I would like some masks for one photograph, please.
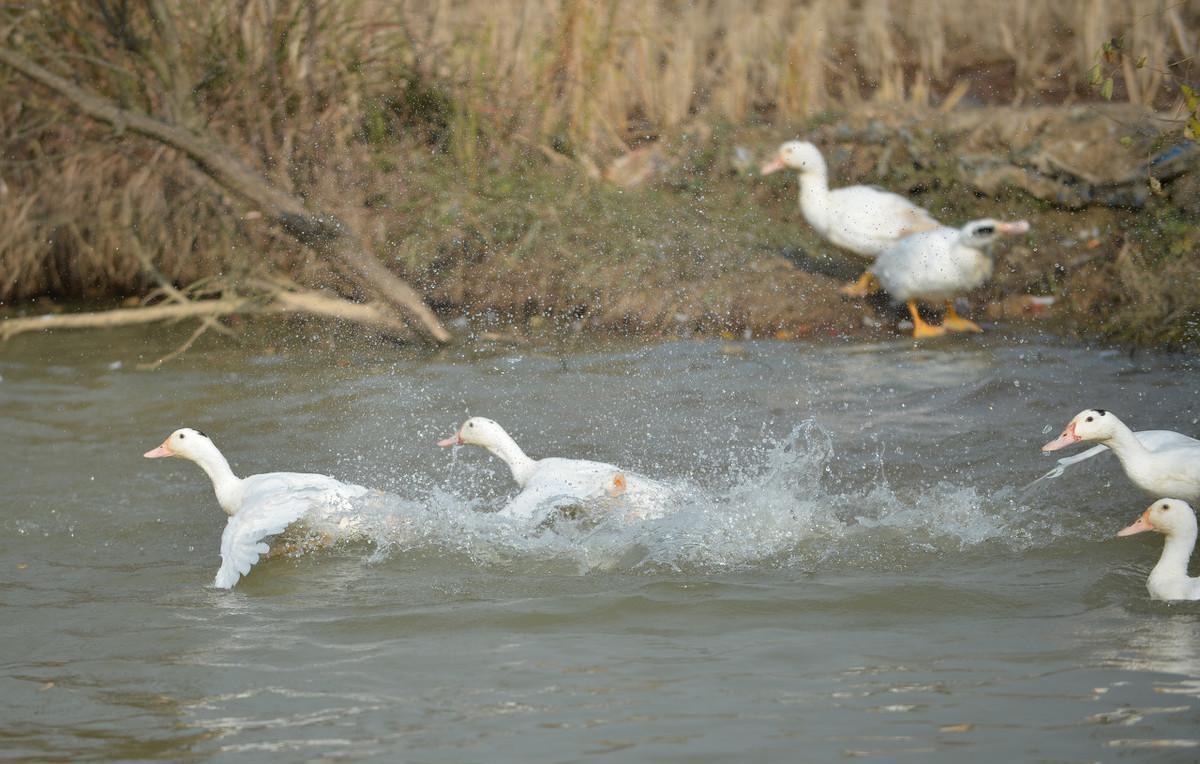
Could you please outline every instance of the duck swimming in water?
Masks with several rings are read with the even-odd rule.
[[[1134,432],[1113,413],[1102,409],[1088,409],[1077,414],[1068,424],[1060,436],[1042,447],[1043,452],[1052,452],[1080,442],[1099,442],[1099,446],[1059,462],[1059,467],[1046,476],[1057,476],[1067,464],[1083,460],[1110,448],[1117,456],[1128,478],[1149,495],[1174,497],[1191,502],[1200,501],[1200,441],[1173,431]]]
[[[617,497],[633,506],[635,514],[642,517],[651,510],[653,504],[667,492],[665,486],[611,464],[588,460],[557,458],[532,459],[520,448],[512,437],[495,421],[481,417],[472,417],[464,422],[455,434],[439,442],[442,447],[476,445],[484,448],[507,464],[521,493],[500,511],[500,515],[522,519],[543,519],[544,511],[555,507]]]
[[[322,474],[282,472],[265,473],[239,478],[234,474],[228,462],[208,436],[194,428],[182,428],[173,432],[156,448],[144,453],[145,458],[180,457],[198,464],[211,479],[218,503],[229,517],[221,539],[220,555],[223,560],[212,585],[229,590],[271,549],[262,539],[281,533],[295,522],[302,520],[321,527],[325,534],[332,537],[351,532],[354,526],[351,501],[368,493],[368,488],[342,482]]]
[[[1147,588],[1152,598],[1158,600],[1200,600],[1200,578],[1187,576],[1188,565],[1197,537],[1197,520],[1194,512],[1187,502],[1177,499],[1159,499],[1144,511],[1137,521],[1118,532],[1118,536],[1128,536],[1147,531],[1161,532],[1166,538],[1160,558],[1148,577]]]

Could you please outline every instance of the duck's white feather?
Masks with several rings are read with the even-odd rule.
[[[809,141],[787,141],[780,146],[774,159],[762,167],[764,175],[787,167],[798,174],[800,207],[805,220],[824,238],[839,247],[861,257],[872,259],[904,237],[922,231],[935,229],[940,225],[928,211],[914,204],[904,197],[872,186],[856,185],[830,190],[828,180],[828,167],[819,149]]]
[[[1176,437],[1156,448],[1144,447],[1130,453],[1114,448],[1129,479],[1148,494],[1181,499],[1188,502],[1200,500],[1200,442],[1174,432]]]
[[[316,523],[350,513],[353,509],[350,500],[367,494],[367,489],[356,485],[343,483],[325,475],[300,473],[267,473],[244,478],[241,508],[228,520],[222,535],[221,554],[222,563],[214,580],[214,587],[230,589],[271,549],[264,539],[282,533],[293,523],[304,520]]]
[[[627,508],[626,516],[644,517],[656,513],[655,509],[669,493],[669,489],[657,482],[629,472],[611,464],[589,460],[558,458],[533,459],[527,456],[510,435],[495,421],[481,417],[472,417],[463,424],[455,435],[440,442],[442,446],[477,444],[509,464],[514,480],[523,490],[500,511],[499,515],[524,520],[544,520],[547,512],[559,507],[574,504],[591,504],[606,496],[617,500],[610,508],[605,501],[603,509]]]
[[[872,187],[859,185],[842,188],[831,191],[807,191],[801,195],[801,209],[806,219],[818,233],[835,245],[865,258],[874,258],[906,236],[938,228],[939,224],[927,211],[899,195]]]
[[[935,301],[951,299],[984,284],[993,272],[993,260],[986,252],[963,243],[960,229],[942,227],[935,230],[917,233],[906,237],[880,255],[871,269],[887,292],[899,301],[918,300]]]

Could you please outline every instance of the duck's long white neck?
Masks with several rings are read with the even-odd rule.
[[[1188,576],[1187,572],[1189,560],[1197,538],[1197,529],[1193,527],[1175,531],[1166,537],[1163,551],[1158,562],[1150,574],[1149,581],[1152,585],[1156,582],[1164,583],[1174,581],[1187,580]]]
[[[826,170],[822,167],[816,167],[799,174],[799,202],[805,218],[815,227],[824,227],[829,223],[828,218],[829,187]]]
[[[507,432],[499,431],[484,447],[490,452],[508,464],[514,479],[523,489],[534,471],[535,460],[528,457]]]
[[[242,481],[233,472],[226,459],[214,445],[212,448],[192,459],[197,464],[204,470],[211,480],[219,503],[224,511],[231,516],[240,508],[239,491]]]
[[[1101,441],[1111,449],[1125,465],[1148,456],[1149,452],[1128,427],[1122,422],[1114,417],[1114,432],[1110,437]]]

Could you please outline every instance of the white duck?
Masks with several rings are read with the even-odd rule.
[[[1090,409],[1081,412],[1072,419],[1059,437],[1043,446],[1043,452],[1055,451],[1081,441],[1097,441],[1100,446],[1059,462],[1059,467],[1047,474],[1057,476],[1066,465],[1092,457],[1108,448],[1116,454],[1130,480],[1150,495],[1175,497],[1190,501],[1200,500],[1200,441],[1173,431],[1150,431],[1135,433],[1112,413],[1102,409]]]
[[[270,548],[262,539],[281,533],[292,523],[302,519],[309,521],[327,521],[326,531],[344,530],[352,525],[347,514],[352,508],[349,501],[367,494],[368,489],[319,474],[276,472],[237,478],[224,456],[204,433],[192,428],[182,428],[172,432],[160,446],[143,454],[147,458],[182,457],[197,463],[211,479],[219,505],[229,517],[221,539],[221,565],[214,580],[214,587],[231,589]]]
[[[497,514],[524,520],[543,519],[541,512],[569,504],[619,497],[633,505],[632,517],[645,517],[652,509],[647,504],[664,493],[666,488],[655,482],[603,462],[560,458],[533,459],[526,455],[511,436],[495,421],[481,417],[473,417],[464,422],[454,435],[438,442],[441,447],[476,445],[483,447],[508,465],[515,481],[523,491]]]
[[[1015,235],[1027,232],[1031,226],[1025,221],[1005,222],[983,219],[970,222],[960,229],[945,227],[908,236],[881,254],[871,269],[885,290],[896,299],[906,303],[914,325],[913,337],[939,336],[948,331],[981,332],[981,328],[975,323],[958,315],[953,304],[953,298],[980,286],[991,277],[994,265],[989,246],[999,235]],[[946,311],[942,325],[936,326],[927,323],[919,316],[917,300],[932,301],[945,301]]]
[[[1128,536],[1147,531],[1158,531],[1167,537],[1159,560],[1148,577],[1147,588],[1152,598],[1159,600],[1200,600],[1200,578],[1188,577],[1187,572],[1189,560],[1197,538],[1197,520],[1194,512],[1187,502],[1177,499],[1160,499],[1146,509],[1136,522],[1118,532],[1117,536]]]
[[[807,222],[823,237],[835,245],[862,257],[872,260],[904,237],[914,233],[935,229],[941,226],[927,210],[915,205],[902,196],[873,187],[858,185],[829,190],[827,165],[816,146],[802,141],[790,141],[781,145],[775,157],[762,166],[760,173],[766,175],[785,168],[796,170],[799,178],[801,211]],[[867,270],[857,282],[842,288],[842,293],[853,296],[864,296],[873,288],[872,274]]]

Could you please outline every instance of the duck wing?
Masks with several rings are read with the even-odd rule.
[[[522,520],[543,519],[550,511],[563,506],[588,502],[605,495],[614,485],[614,481],[624,472],[613,465],[585,460],[547,458],[538,461],[536,471],[522,492],[508,503],[498,514]],[[624,486],[624,476],[620,485]]]
[[[1134,434],[1143,445],[1152,452],[1156,452],[1178,448],[1200,448],[1200,440],[1172,431],[1158,430],[1134,432]]]
[[[343,483],[327,476],[295,473],[270,473],[247,478],[242,509],[228,520],[221,539],[221,565],[212,584],[217,588],[230,589],[271,549],[264,539],[282,533],[290,525],[312,512],[348,509],[350,500],[368,492],[361,486]]]
[[[907,235],[937,229],[940,225],[929,212],[897,194],[867,186],[851,186],[832,191],[829,196],[831,212],[834,218],[827,237],[836,244],[867,256],[874,256]]]

